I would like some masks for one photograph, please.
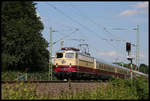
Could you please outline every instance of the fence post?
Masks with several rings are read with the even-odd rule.
[[[25,79],[27,82],[27,73],[25,73]]]

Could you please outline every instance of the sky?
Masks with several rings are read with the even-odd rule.
[[[130,42],[136,45],[137,34],[137,30],[133,30],[139,25],[139,52],[139,63],[149,64],[148,59],[149,61],[149,49],[148,45],[149,37],[148,30],[149,32],[148,25],[148,21],[149,11],[148,13],[149,2],[144,1],[142,2],[139,1],[135,2],[98,2],[61,2],[47,1],[43,2],[39,1],[34,3],[37,3],[36,8],[37,16],[39,16],[44,26],[42,33],[43,36],[49,43],[50,39],[50,26],[53,30],[52,35],[52,41],[57,43],[53,45],[53,50],[52,55],[54,56],[56,51],[60,50],[60,41],[57,40],[64,39],[64,47],[78,47],[79,44],[88,44],[91,56],[98,58],[107,62],[121,62],[130,63],[127,59],[128,54],[126,51],[126,42]],[[136,51],[136,47],[132,44],[131,51],[131,55],[134,59],[132,60],[135,65]],[[116,29],[121,27],[123,30]],[[77,40],[71,40],[73,39],[79,39]],[[84,40],[86,41],[81,41],[81,39]]]

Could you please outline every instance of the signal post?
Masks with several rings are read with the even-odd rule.
[[[133,80],[133,76],[132,67],[132,60],[133,58],[129,56],[128,55],[127,59],[130,60],[131,65],[130,69],[131,81]]]
[[[132,59],[134,59],[130,56],[131,48],[131,43],[127,42],[126,45],[126,50],[128,53],[127,60],[129,60],[131,64],[130,71],[131,79],[131,83],[133,79],[132,66]]]

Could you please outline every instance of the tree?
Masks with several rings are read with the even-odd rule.
[[[131,63],[127,64],[126,64],[122,62],[116,62],[112,63],[115,64],[119,66],[122,66],[123,63],[123,67],[130,69],[131,67]],[[136,65],[134,64],[132,64],[132,69],[135,70],[136,70]]]
[[[147,65],[144,64],[140,64],[139,71],[147,74],[149,73],[149,69]]]
[[[2,28],[1,26],[2,45],[1,43],[2,51],[2,66],[3,70],[10,70],[8,69],[15,70],[26,70],[24,69],[33,70],[40,70],[45,68],[48,67],[48,51],[46,48],[48,47],[48,43],[46,41],[42,36],[41,32],[43,29],[43,25],[41,21],[40,22],[40,17],[37,17],[36,12],[35,4],[36,6],[36,4],[31,1],[9,1],[5,2],[2,2],[2,7],[1,24]]]

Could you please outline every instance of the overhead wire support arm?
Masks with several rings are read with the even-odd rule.
[[[139,32],[139,25],[136,26],[138,27],[130,29],[126,28],[113,28],[113,30],[137,30],[136,43],[136,45],[134,44],[131,45],[136,46],[136,62],[137,70],[139,70],[139,37],[140,39]]]
[[[72,21],[75,22],[81,26],[85,29],[93,33],[93,32],[100,38],[101,38],[102,41],[103,39],[103,37],[98,34],[96,34],[98,33],[90,29],[84,25],[77,21],[73,19],[69,16],[67,15],[62,11],[55,6],[51,4],[47,3],[46,4],[50,6],[60,13],[68,18]],[[106,41],[109,45],[117,50],[118,50],[118,47],[116,47],[112,44],[107,41]]]
[[[93,20],[87,16],[82,12],[80,12],[82,11],[77,8],[75,8],[75,6],[71,4],[69,4],[69,7],[71,5],[71,7],[75,9],[82,14],[79,15],[86,19],[89,19],[87,20],[98,26],[99,27],[100,25],[102,27],[104,26],[102,26],[101,25],[97,23]],[[110,39],[110,41],[114,41],[112,40],[119,41],[124,41],[125,43],[125,40],[120,40],[114,39]],[[105,30],[113,36],[114,36],[113,34],[107,31],[105,27],[104,27],[104,31]],[[109,39],[104,38],[102,39],[107,41]],[[118,38],[120,39],[119,36]],[[115,37],[116,37],[117,36],[115,36]]]
[[[99,28],[100,26],[104,28],[106,27],[100,25],[100,24],[97,23],[93,20],[84,14],[84,12],[80,12],[82,11],[73,5],[71,4],[68,5],[70,6],[75,9],[76,9],[76,11],[80,13],[79,15],[85,19],[89,19],[87,20],[93,23],[93,24],[98,26]],[[105,42],[110,41],[115,41],[113,40],[118,41],[126,41],[124,40],[110,39],[110,40],[105,38],[101,38],[101,39],[107,41]],[[112,44],[108,42],[110,44],[111,44],[112,47],[116,49],[116,47]],[[112,33],[111,35],[113,36]],[[100,35],[99,37],[101,37]],[[120,38],[119,37],[119,39],[120,39]]]
[[[105,26],[104,31],[105,31],[112,35],[113,36],[117,38],[118,39],[114,39],[114,40],[121,39],[120,41],[127,42],[127,41],[117,36],[112,34],[111,32],[106,29],[106,28]]]
[[[80,30],[76,28],[76,30],[69,34],[65,36],[54,42],[51,44],[53,45],[62,40],[64,40],[64,39],[69,37],[77,31]]]

